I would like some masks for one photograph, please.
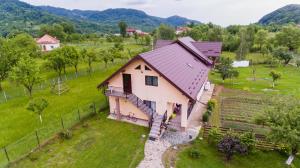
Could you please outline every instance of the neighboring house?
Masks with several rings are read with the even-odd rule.
[[[215,62],[220,56],[222,52],[222,42],[217,42],[199,41],[193,41],[195,42],[191,42],[193,46],[201,52],[207,57],[211,59],[213,62],[214,65],[215,63]],[[173,43],[177,41],[171,40],[157,40],[154,47],[156,49]]]
[[[196,42],[188,36],[177,40],[169,44],[155,49],[155,50],[140,54],[135,57],[98,86],[98,88],[107,88],[105,93],[109,100],[110,112],[109,118],[119,120],[132,122],[137,124],[151,127],[149,139],[154,140],[160,137],[163,128],[168,127],[167,123],[172,123],[179,130],[185,130],[188,125],[189,117],[193,109],[194,104],[199,101],[203,91],[209,87],[208,74],[213,65],[212,61],[192,44]]]
[[[144,32],[141,30],[140,30],[133,28],[127,28],[126,31],[127,35],[132,36],[136,33],[137,35],[142,36],[149,35],[149,33]]]
[[[37,44],[41,47],[42,51],[46,52],[49,51],[53,50],[60,47],[60,41],[54,37],[51,36],[47,34],[46,33],[43,37],[39,38],[36,40]]]
[[[191,28],[187,27],[177,27],[176,30],[175,34],[178,35],[183,34],[181,33],[185,33],[191,30]]]

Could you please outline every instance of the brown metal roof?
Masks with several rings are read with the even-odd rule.
[[[198,93],[206,80],[207,80],[210,67],[205,65],[204,63],[200,61],[192,54],[180,45],[176,43],[169,45],[146,53],[140,54],[141,58],[147,63],[153,67],[154,67],[156,71],[160,72],[166,78],[176,86],[190,98],[196,100]]]
[[[219,57],[221,55],[222,47],[222,42],[210,42],[202,41],[200,42],[193,42],[192,44],[200,51],[207,56],[214,57]]]
[[[179,42],[173,43],[160,48],[155,49],[155,50],[140,54],[131,60],[116,72],[98,86],[99,87],[108,83],[111,78],[120,72],[128,65],[132,62],[137,59],[141,59],[145,61],[150,67],[156,71],[180,91],[189,98],[193,100],[197,100],[197,95],[201,88],[205,83],[208,77],[208,74],[211,66],[206,64],[208,63],[199,59],[201,52],[191,51],[197,49],[192,47],[187,49],[191,45],[193,46],[191,42],[188,42],[184,40],[180,43]],[[189,46],[183,46],[182,42]]]

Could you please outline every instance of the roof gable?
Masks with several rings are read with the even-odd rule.
[[[205,55],[195,47],[192,43],[195,42],[191,37],[182,37],[184,38],[180,38],[176,41],[180,44],[195,55],[201,60],[205,62],[204,63],[208,65],[212,65],[212,61]]]
[[[47,34],[44,35],[44,36],[36,40],[38,44],[56,44],[60,42],[59,40],[54,37],[51,36]]]

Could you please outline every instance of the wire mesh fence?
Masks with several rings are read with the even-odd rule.
[[[25,88],[23,86],[17,85],[17,86],[6,88],[2,91],[0,91],[0,104],[8,101],[15,98],[25,97],[29,95],[29,94]],[[81,69],[77,74],[74,72],[69,72],[65,74],[62,75],[62,82],[65,82],[69,80],[73,80],[79,77],[82,77],[91,75],[96,72],[100,72],[104,70],[104,66],[102,65],[100,66],[96,66],[92,68],[92,73],[91,71],[90,73],[88,68],[84,69]],[[58,82],[58,77],[54,77],[49,79],[48,79],[37,85],[33,87],[33,93],[39,91],[41,91],[47,89],[51,90]]]
[[[75,109],[70,113],[68,113],[58,118],[46,126],[42,127],[35,131],[27,135],[13,143],[10,144],[0,149],[0,167],[5,167],[11,162],[15,161],[29,154],[40,147],[44,144],[51,138],[55,135],[64,130],[69,129],[76,124],[88,117],[92,115],[97,113],[96,109],[100,109],[105,107],[105,103],[97,103],[93,102],[80,107]]]

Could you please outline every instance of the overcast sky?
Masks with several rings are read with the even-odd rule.
[[[289,4],[300,4],[300,0],[21,0],[34,5],[48,5],[57,7],[61,7],[69,9],[99,10],[111,8],[130,8],[142,10],[151,15],[162,17],[168,17],[173,15],[177,15],[186,17],[204,22],[212,22],[224,26],[232,24],[247,24],[256,22],[264,15],[276,9]]]

